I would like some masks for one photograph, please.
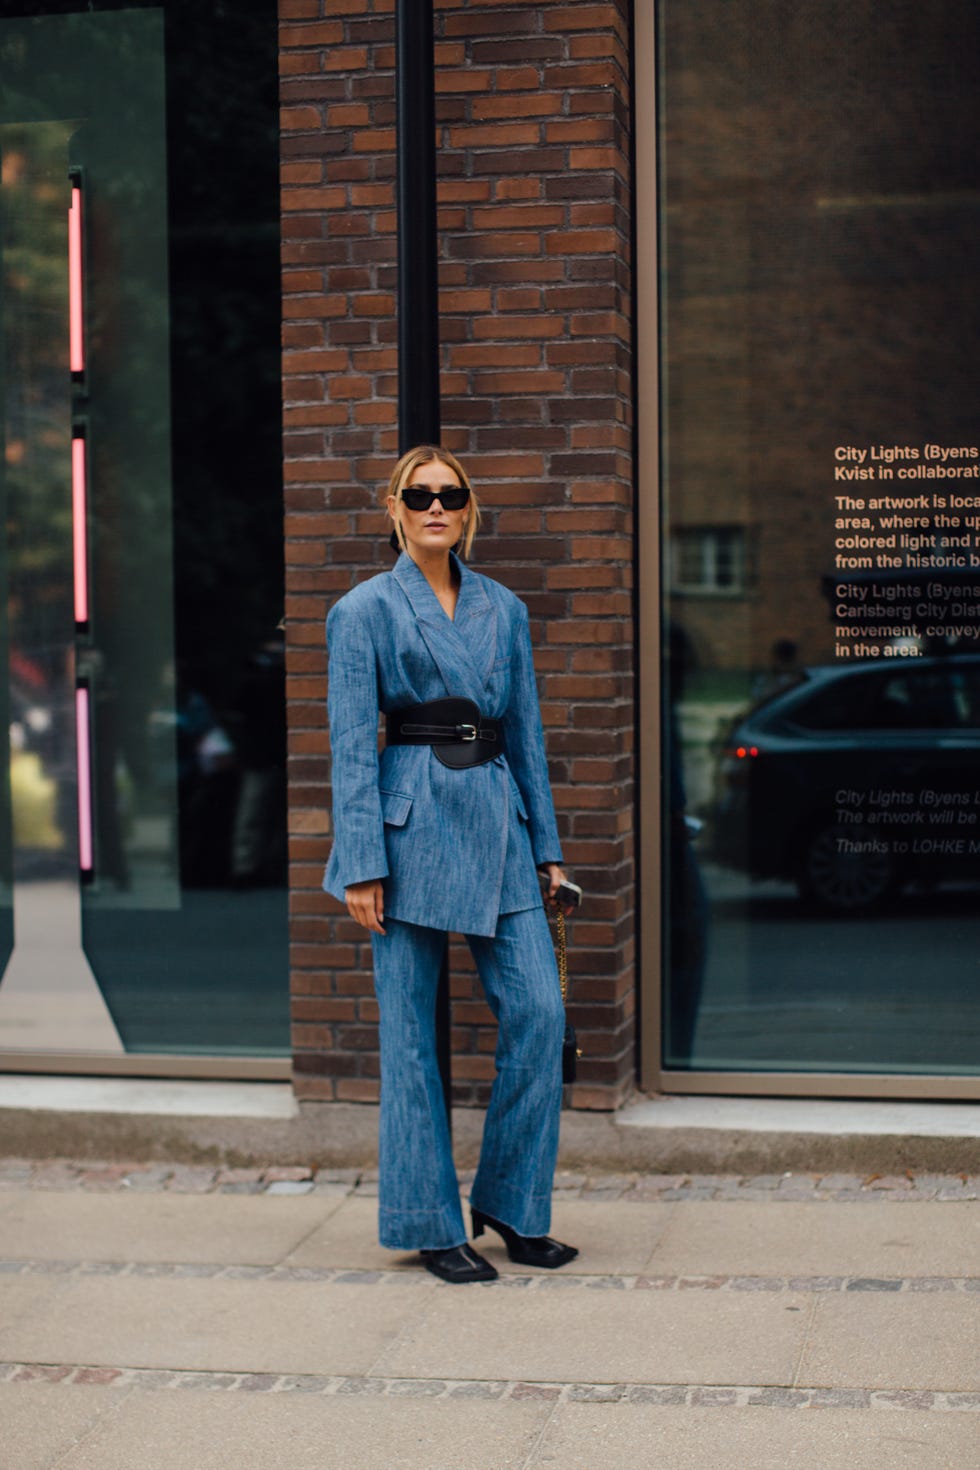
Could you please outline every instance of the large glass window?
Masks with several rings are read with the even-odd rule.
[[[259,1054],[288,1050],[281,436],[279,369],[278,154],[276,5],[266,0],[226,7],[214,0],[170,0],[162,5],[45,3],[0,5],[0,158],[2,165],[0,384],[4,461],[2,736],[10,774],[0,806],[0,948],[7,958],[0,989],[0,1048]]]
[[[668,1069],[966,1074],[980,1072],[980,457],[978,339],[980,335],[980,154],[976,148],[980,11],[970,0],[892,0],[872,8],[839,0],[808,6],[784,0],[662,0],[659,6],[665,735],[669,811],[664,849],[666,930],[664,1064]]]

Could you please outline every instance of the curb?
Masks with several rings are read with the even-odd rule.
[[[69,1158],[132,1162],[159,1161],[239,1167],[304,1164],[313,1168],[372,1167],[377,1163],[378,1108],[375,1104],[300,1103],[297,1116],[289,1119],[196,1116],[0,1108],[0,1136],[5,1154],[25,1158]],[[688,1127],[623,1127],[615,1114],[564,1112],[559,1168],[646,1173],[758,1174],[800,1171],[894,1174],[913,1172],[974,1175],[980,1172],[980,1139],[975,1137],[898,1134],[837,1134]],[[479,1109],[455,1109],[453,1116],[455,1155],[459,1168],[474,1167],[477,1161],[484,1115]]]

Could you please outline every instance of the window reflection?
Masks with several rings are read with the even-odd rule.
[[[276,1052],[288,1049],[284,672],[280,623],[283,612],[276,6],[268,0],[240,4],[232,28],[218,0],[171,0],[167,5],[97,3],[67,13],[62,0],[40,0],[26,16],[0,21],[0,150],[3,162],[3,370],[5,574],[8,664],[2,678],[10,777],[0,820],[0,949],[15,942],[19,995],[33,963],[38,998],[31,1049],[66,1043],[41,977],[38,925],[11,925],[11,897],[29,881],[43,886],[29,912],[44,915],[67,895],[75,905],[75,922],[54,925],[89,967],[127,1051]],[[93,843],[78,932],[79,834],[76,687],[89,707]],[[79,509],[80,444],[85,446],[85,516]],[[5,1030],[0,982],[0,1046],[24,1044]],[[72,191],[84,204],[68,229]],[[83,610],[78,568],[87,572]]]
[[[925,528],[885,549],[889,560],[842,567],[835,464],[852,474],[866,444],[897,496],[937,488],[915,480],[928,442],[958,446],[952,462],[969,470],[980,433],[976,412],[976,204],[980,194],[971,57],[980,43],[980,11],[963,0],[929,8],[904,0],[873,11],[836,0],[820,6],[661,0],[660,13],[662,341],[665,520],[665,779],[670,795],[666,839],[665,1064],[682,1069],[956,1073],[980,1070],[980,993],[976,985],[980,861],[978,600],[962,577],[917,562],[964,550],[964,528],[926,506]],[[872,647],[860,624],[865,600],[892,630]],[[936,634],[943,608],[956,606],[956,635]]]

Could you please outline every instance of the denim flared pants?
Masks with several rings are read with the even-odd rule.
[[[485,1123],[479,1165],[470,1196],[473,1207],[527,1236],[548,1233],[561,1104],[561,1056],[564,1016],[552,938],[543,907],[500,916],[494,937],[466,936],[488,1002],[498,1021],[496,1075]],[[443,932],[385,918],[386,936],[372,935],[376,991],[379,1005],[382,1073],[379,1174],[379,1230],[381,1245],[402,1250],[445,1249],[464,1243],[466,1237],[435,1049],[435,1002],[443,943]]]

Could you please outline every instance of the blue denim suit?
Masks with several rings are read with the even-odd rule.
[[[554,954],[534,866],[561,860],[545,755],[526,608],[510,591],[453,560],[461,581],[454,620],[449,618],[417,565],[403,553],[392,570],[357,586],[334,606],[327,620],[334,838],[323,887],[340,900],[350,884],[383,879],[385,936],[372,935],[381,1042],[380,1233],[382,1244],[398,1249],[441,1249],[466,1239],[435,1053],[434,1006],[444,930],[466,935],[498,1027],[497,1070],[472,1197],[473,1206],[528,1236],[547,1233],[561,1098],[560,1064],[563,1012]],[[443,766],[429,746],[393,746],[377,752],[378,713],[448,696],[472,698],[483,715],[503,721],[503,753],[484,765],[458,770]]]
[[[534,865],[562,861],[550,791],[526,608],[509,590],[459,563],[460,585],[454,621],[448,617],[418,566],[402,554],[392,571],[357,586],[333,607],[327,620],[334,826],[334,844],[324,877],[324,889],[342,901],[345,887],[372,879],[385,879],[385,914],[407,923],[492,937],[499,914],[540,906],[540,891]],[[376,738],[379,705],[383,712],[447,696],[471,698],[485,716],[503,721],[503,754],[485,765],[457,771],[442,765],[428,746],[391,746],[377,759]]]

